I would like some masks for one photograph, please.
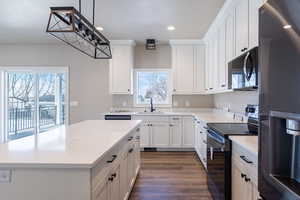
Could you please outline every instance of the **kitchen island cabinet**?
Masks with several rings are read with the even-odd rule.
[[[0,145],[0,174],[8,176],[6,181],[0,182],[0,189],[1,199],[20,200],[64,200],[68,199],[77,200],[122,200],[128,198],[140,168],[140,138],[139,134],[141,121],[110,121],[97,120],[93,121],[86,121],[66,127],[62,127],[46,132],[40,134],[36,137],[32,136]]]

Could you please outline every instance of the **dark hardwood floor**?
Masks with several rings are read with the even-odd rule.
[[[141,152],[141,170],[130,197],[129,200],[211,200],[212,198],[206,184],[206,174],[196,154],[192,152]]]

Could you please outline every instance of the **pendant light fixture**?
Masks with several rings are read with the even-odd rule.
[[[50,16],[49,18],[46,32],[52,35],[56,38],[62,41],[85,54],[96,59],[110,59],[112,58],[110,45],[110,41],[105,38],[103,34],[99,32],[95,26],[95,0],[93,0],[93,21],[91,24],[81,13],[81,0],[79,0],[79,11],[72,7],[50,7]]]

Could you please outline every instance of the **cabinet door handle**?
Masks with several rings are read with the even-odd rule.
[[[176,89],[173,89],[174,92],[176,92]]]
[[[171,124],[168,126],[172,127],[175,125]]]
[[[241,178],[245,178],[246,176],[246,174],[242,173],[241,174]]]
[[[128,89],[128,92],[130,92],[130,89]]]
[[[208,144],[207,143],[204,139],[203,142],[204,144]]]
[[[107,163],[113,163],[113,162],[117,157],[117,155],[112,155],[112,159],[107,161]]]
[[[115,173],[114,173],[110,176],[114,178],[118,175]]]
[[[113,177],[109,177],[108,180],[112,182],[113,181]]]
[[[213,90],[213,88],[209,88],[209,90]]]
[[[136,139],[139,140],[140,138],[140,136],[136,136]]]
[[[226,87],[226,85],[224,84],[222,85],[220,86],[222,87]]]
[[[140,128],[138,128],[137,127],[136,132],[140,132]]]
[[[133,148],[132,148],[127,152],[132,153],[133,152]]]
[[[254,163],[245,157],[247,156],[240,156],[240,158],[244,161],[249,164],[250,164]]]
[[[173,118],[173,120],[179,120],[181,118]]]
[[[130,141],[134,138],[131,136],[129,138],[128,136],[128,141]]]
[[[246,176],[245,178],[245,182],[250,182],[252,180]]]

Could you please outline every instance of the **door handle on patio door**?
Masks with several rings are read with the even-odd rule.
[[[214,148],[212,147],[210,147],[210,159],[213,160],[214,160],[213,155],[214,157],[213,152]]]

